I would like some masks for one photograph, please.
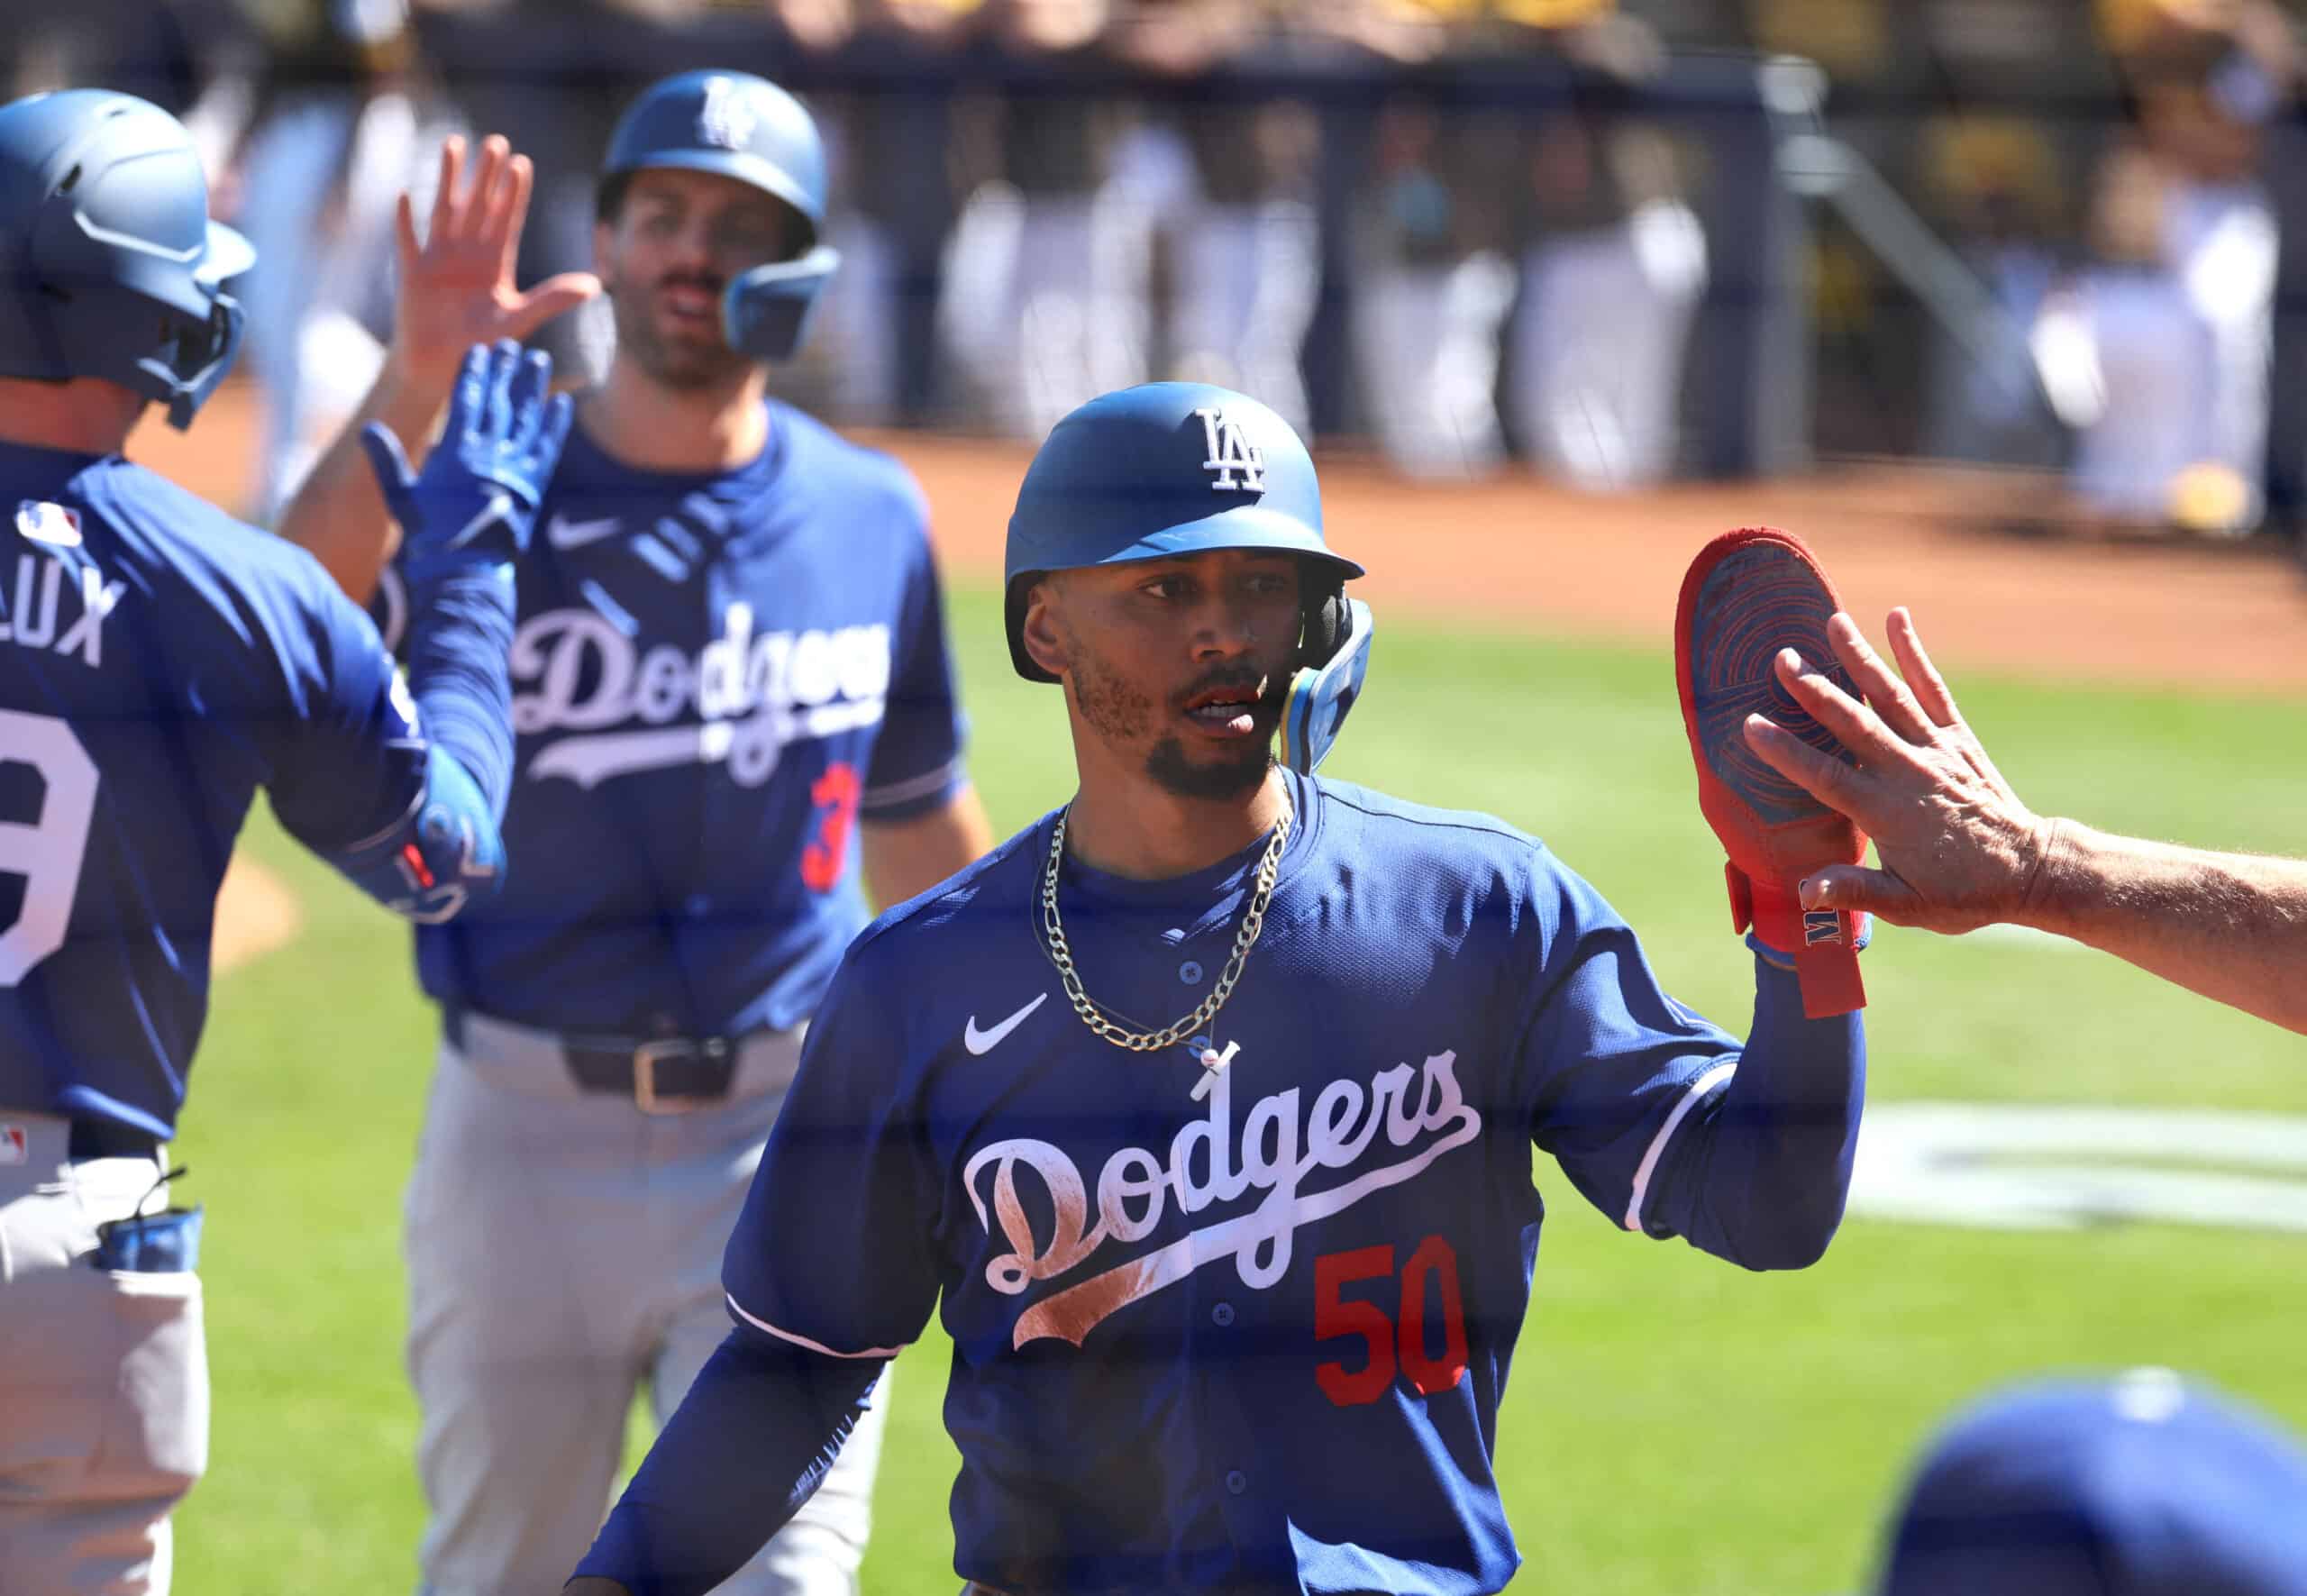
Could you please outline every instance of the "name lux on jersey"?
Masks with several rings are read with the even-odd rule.
[[[0,642],[27,648],[48,649],[65,656],[78,655],[81,663],[92,668],[101,667],[102,625],[127,590],[125,581],[106,581],[92,564],[79,564],[75,580],[68,582],[64,560],[24,551],[18,555],[12,589],[0,589]],[[79,614],[59,633],[62,595],[68,590],[78,591]]]
[[[588,786],[605,777],[631,771],[727,759],[734,778],[749,786],[766,781],[784,743],[879,722],[892,673],[889,628],[885,624],[754,634],[752,606],[735,602],[724,611],[719,634],[691,654],[670,643],[640,649],[616,625],[590,608],[557,609],[533,616],[517,629],[509,661],[515,682],[535,686],[515,695],[511,715],[515,733],[571,732],[530,762],[530,776],[566,775]],[[706,724],[676,731],[616,731],[617,727],[668,728],[692,712]]]

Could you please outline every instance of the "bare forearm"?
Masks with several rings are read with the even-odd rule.
[[[991,828],[975,789],[964,789],[946,807],[917,818],[889,823],[866,823],[862,832],[863,867],[869,896],[877,909],[884,909],[927,891],[978,858],[992,845]]]
[[[420,468],[454,378],[454,370],[439,377],[412,375],[389,359],[357,415],[328,448],[280,516],[277,531],[315,555],[351,600],[366,605],[373,593],[379,575],[397,547],[398,536],[358,439],[368,421],[381,421],[402,442],[413,465]]]
[[[2021,917],[2026,924],[2085,942],[2198,993],[2307,1034],[2307,862],[2199,850],[2100,833],[2069,820],[2056,821],[2047,862]]]

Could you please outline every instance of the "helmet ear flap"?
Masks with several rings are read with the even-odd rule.
[[[1318,670],[1334,659],[1349,629],[1343,576],[1325,562],[1301,561],[1303,588],[1301,600],[1301,629],[1298,667]]]

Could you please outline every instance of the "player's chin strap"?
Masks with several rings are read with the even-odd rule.
[[[725,291],[722,307],[724,333],[733,349],[761,361],[780,361],[789,359],[798,349],[820,292],[839,266],[840,253],[829,246],[818,245],[798,259],[760,266],[734,278]]]
[[[1374,623],[1367,603],[1348,598],[1341,603],[1341,634],[1327,661],[1297,670],[1289,690],[1281,726],[1284,761],[1291,769],[1305,776],[1312,774],[1336,743],[1346,716],[1362,691]]]

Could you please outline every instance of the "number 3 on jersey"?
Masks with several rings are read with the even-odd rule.
[[[1395,1248],[1381,1245],[1319,1255],[1316,1261],[1315,1339],[1359,1338],[1366,1345],[1366,1354],[1356,1368],[1343,1360],[1318,1365],[1315,1376],[1324,1393],[1338,1407],[1373,1403],[1391,1388],[1399,1371],[1421,1395],[1433,1395],[1456,1386],[1467,1369],[1468,1348],[1456,1256],[1447,1241],[1436,1234],[1422,1240],[1393,1282]],[[1438,1354],[1429,1309],[1437,1307],[1441,1322]],[[1367,1296],[1346,1297],[1345,1290],[1373,1281]],[[1390,1316],[1385,1302],[1390,1295],[1400,1307]]]
[[[64,719],[0,709],[0,877],[21,877],[21,894],[14,917],[0,933],[0,989],[14,988],[43,959],[59,949],[66,938],[99,784],[97,768]],[[23,818],[33,807],[23,799],[37,794],[37,819]],[[23,778],[26,767],[37,779],[29,782]]]
[[[819,893],[830,891],[839,880],[846,858],[849,834],[856,814],[862,786],[855,769],[845,762],[834,762],[810,788],[810,798],[816,809],[816,832],[803,852],[801,871],[806,886]]]

